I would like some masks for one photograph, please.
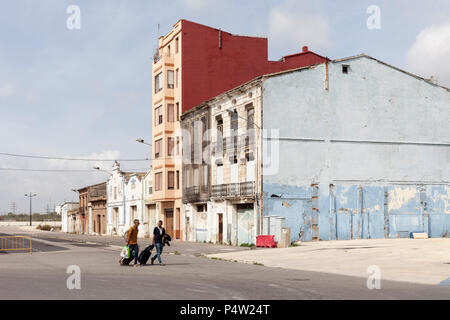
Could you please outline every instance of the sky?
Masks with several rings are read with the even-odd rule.
[[[16,206],[16,212],[28,212],[28,199],[24,195],[29,192],[38,194],[33,200],[33,211],[45,212],[48,206],[79,199],[77,194],[71,190],[107,180],[108,173],[90,170],[94,165],[111,171],[112,162],[99,160],[151,158],[151,148],[136,142],[137,137],[151,141],[151,58],[157,46],[158,36],[167,33],[178,20],[182,18],[218,28],[235,34],[267,37],[269,41],[269,58],[273,60],[300,51],[305,44],[313,51],[333,59],[364,53],[426,78],[434,76],[439,84],[450,87],[450,0],[415,1],[411,0],[315,0],[173,0],[169,1],[149,0],[39,0],[0,0],[0,153],[9,153],[55,157],[99,159],[91,162],[81,161],[53,160],[0,156],[0,214],[11,211],[13,202]],[[69,29],[66,24],[72,13],[66,11],[71,4],[80,8],[80,29]],[[150,165],[149,161],[123,161],[121,169],[143,171]],[[87,172],[58,172],[8,171],[1,168],[83,170]],[[374,12],[371,6],[378,8],[377,23],[373,24]]]

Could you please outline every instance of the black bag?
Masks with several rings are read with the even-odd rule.
[[[134,257],[130,257],[128,258],[121,258],[119,262],[121,266],[122,265],[129,265],[132,260],[134,259]]]
[[[131,251],[130,249],[130,257],[128,258],[121,258],[119,261],[120,265],[129,265],[133,260],[135,256],[135,251],[133,250]]]
[[[145,265],[149,259],[151,255],[151,253],[154,247],[154,245],[151,245],[147,247],[139,254],[138,258],[138,262],[142,265]]]

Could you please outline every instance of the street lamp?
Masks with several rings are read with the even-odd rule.
[[[136,142],[148,145],[148,146],[152,147],[152,144],[150,143],[145,142],[144,139],[136,139]]]
[[[107,173],[111,175],[112,175],[112,172],[110,172],[106,170],[102,169],[99,167],[93,167],[93,169]]]
[[[36,196],[37,196],[37,194],[33,194],[30,192],[29,194],[25,194],[25,196],[30,198],[30,226],[32,226],[32,198]]]

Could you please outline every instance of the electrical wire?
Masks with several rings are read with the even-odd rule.
[[[18,168],[0,168],[0,171],[21,171],[42,172],[103,172],[99,170],[81,169],[38,169]],[[149,170],[147,169],[127,169],[127,171],[139,172],[143,172]]]
[[[5,153],[1,153],[0,151],[0,156],[20,157],[29,158],[40,159],[55,160],[59,160],[80,161],[115,161],[122,162],[129,161],[127,162],[147,161],[151,161],[151,160],[147,158],[143,159],[98,159],[80,158],[76,158],[54,157],[47,156],[25,155],[21,154]]]

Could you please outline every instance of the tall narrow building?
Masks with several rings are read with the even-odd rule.
[[[157,51],[154,56],[152,69],[153,75],[152,107],[153,113],[152,129],[153,185],[153,194],[156,205],[157,216],[163,221],[167,232],[175,239],[185,239],[187,229],[189,225],[188,217],[184,217],[182,210],[182,157],[180,127],[180,117],[182,113],[190,110],[201,103],[256,77],[262,75],[324,62],[326,58],[308,50],[305,46],[302,52],[285,56],[278,61],[268,61],[268,43],[266,38],[235,35],[227,32],[182,19],[178,21],[167,35],[160,37]],[[198,176],[198,181],[207,178]]]

